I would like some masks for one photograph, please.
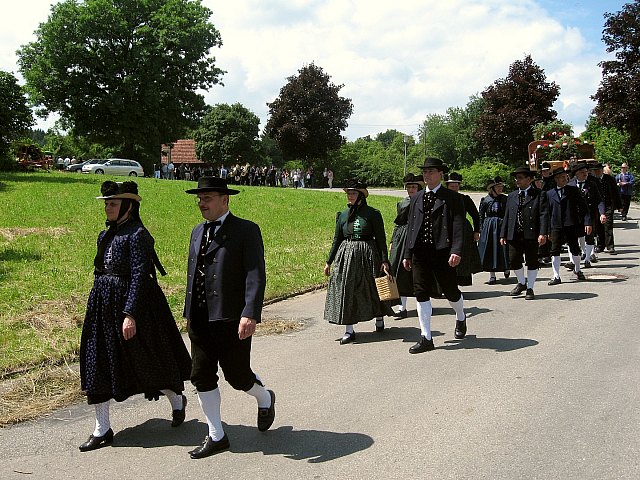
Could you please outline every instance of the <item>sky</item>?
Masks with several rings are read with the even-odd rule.
[[[240,103],[260,117],[262,130],[268,119],[267,103],[273,101],[290,76],[296,75],[303,66],[313,63],[322,68],[336,85],[344,85],[339,94],[352,100],[354,111],[344,135],[351,141],[391,129],[417,136],[419,127],[429,114],[445,114],[448,107],[465,107],[471,96],[479,94],[496,80],[507,76],[510,64],[529,55],[544,70],[548,81],[555,81],[560,87],[560,95],[554,106],[560,119],[572,125],[576,135],[582,132],[595,103],[589,97],[596,92],[601,80],[599,62],[610,57],[601,39],[605,12],[618,13],[626,2],[609,0],[567,1],[533,0],[417,0],[202,0],[212,11],[211,21],[221,33],[223,45],[210,51],[218,66],[227,72],[222,79],[224,86],[217,85],[204,93],[207,104]],[[3,1],[0,10],[3,26],[0,30],[0,69],[12,72],[22,81],[18,71],[16,49],[35,39],[34,32],[50,13],[51,0]],[[38,120],[37,127],[47,129],[55,119]]]

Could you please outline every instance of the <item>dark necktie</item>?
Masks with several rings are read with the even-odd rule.
[[[522,190],[520,190],[518,196],[517,224],[519,232],[524,230],[523,225],[523,216],[522,211],[523,209],[526,192]]]
[[[563,188],[557,188],[558,197],[561,199],[563,196]]]
[[[205,223],[198,256],[195,277],[194,291],[196,303],[200,308],[206,308],[206,292],[205,288],[206,268],[205,255],[214,237],[215,227],[221,225],[221,221],[217,220],[217,221]]]

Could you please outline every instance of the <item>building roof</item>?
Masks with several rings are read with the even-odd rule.
[[[174,142],[171,151],[171,159],[174,164],[202,164],[204,163],[197,158],[195,150],[195,140],[191,139],[181,139]],[[167,163],[168,159],[166,152],[168,152],[168,146],[164,143],[161,148],[162,153],[161,158],[161,163]]]

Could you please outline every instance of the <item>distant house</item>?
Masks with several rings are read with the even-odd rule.
[[[170,150],[168,144],[162,144],[161,149],[161,163],[165,164],[168,163],[169,155],[173,164],[177,166],[181,164],[196,166],[204,165],[204,163],[197,158],[195,148],[195,140],[191,139],[181,139],[173,143]]]

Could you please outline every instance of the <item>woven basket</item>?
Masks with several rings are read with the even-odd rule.
[[[384,275],[386,276],[376,278],[375,281],[379,297],[381,301],[386,301],[399,299],[400,297],[397,285],[396,280],[393,276],[389,275]]]

